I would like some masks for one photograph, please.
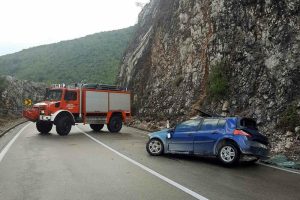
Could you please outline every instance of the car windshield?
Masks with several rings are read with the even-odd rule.
[[[49,90],[46,92],[45,99],[46,100],[50,101],[57,100],[55,101],[61,100],[62,94],[62,90]]]

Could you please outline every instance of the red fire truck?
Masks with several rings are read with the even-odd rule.
[[[78,123],[89,124],[94,131],[99,131],[103,128],[105,123],[110,132],[119,132],[122,127],[122,123],[126,121],[131,115],[131,94],[127,89],[115,86],[99,84],[76,84],[72,87],[67,87],[63,84],[56,84],[47,89],[46,95],[44,101],[36,104],[31,108],[23,111],[23,116],[36,123],[37,130],[42,133],[49,133],[54,125],[56,126],[56,130],[59,135],[68,135],[73,125]]]

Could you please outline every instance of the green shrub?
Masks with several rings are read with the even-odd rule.
[[[226,97],[228,93],[229,84],[229,80],[226,67],[227,65],[225,61],[222,61],[211,67],[211,70],[209,74],[208,81],[208,93],[210,98],[214,100],[217,100]]]
[[[277,127],[282,129],[286,131],[294,131],[295,127],[300,126],[300,116],[297,111],[297,107],[294,105],[289,105],[286,109],[286,110],[282,112],[281,116],[277,125]]]

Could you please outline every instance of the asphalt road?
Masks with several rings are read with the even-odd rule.
[[[256,164],[252,165],[243,164],[234,168],[226,168],[218,164],[215,159],[210,159],[170,155],[158,157],[149,156],[144,148],[147,140],[146,132],[126,127],[122,128],[122,133],[116,134],[109,133],[106,129],[99,133],[95,133],[87,126],[80,125],[72,129],[70,135],[63,137],[57,135],[54,127],[50,134],[44,135],[38,134],[35,128],[35,124],[31,124],[22,131],[5,155],[3,146],[27,124],[18,127],[4,137],[0,138],[0,150],[4,156],[2,160],[0,155],[0,200],[13,200],[68,199],[72,200],[109,199],[115,200],[120,199],[136,200],[147,199],[168,199],[177,200],[202,198],[223,200],[230,199],[265,199],[281,199],[300,199],[300,175]]]

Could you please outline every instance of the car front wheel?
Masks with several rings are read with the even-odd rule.
[[[218,158],[224,165],[229,166],[236,164],[239,160],[240,156],[240,154],[238,150],[235,145],[228,143],[229,144],[224,144],[219,150],[218,154]]]
[[[162,144],[161,140],[155,138],[150,140],[149,140],[146,145],[146,149],[149,154],[153,156],[158,156],[163,154],[164,147],[163,146],[163,142]]]

